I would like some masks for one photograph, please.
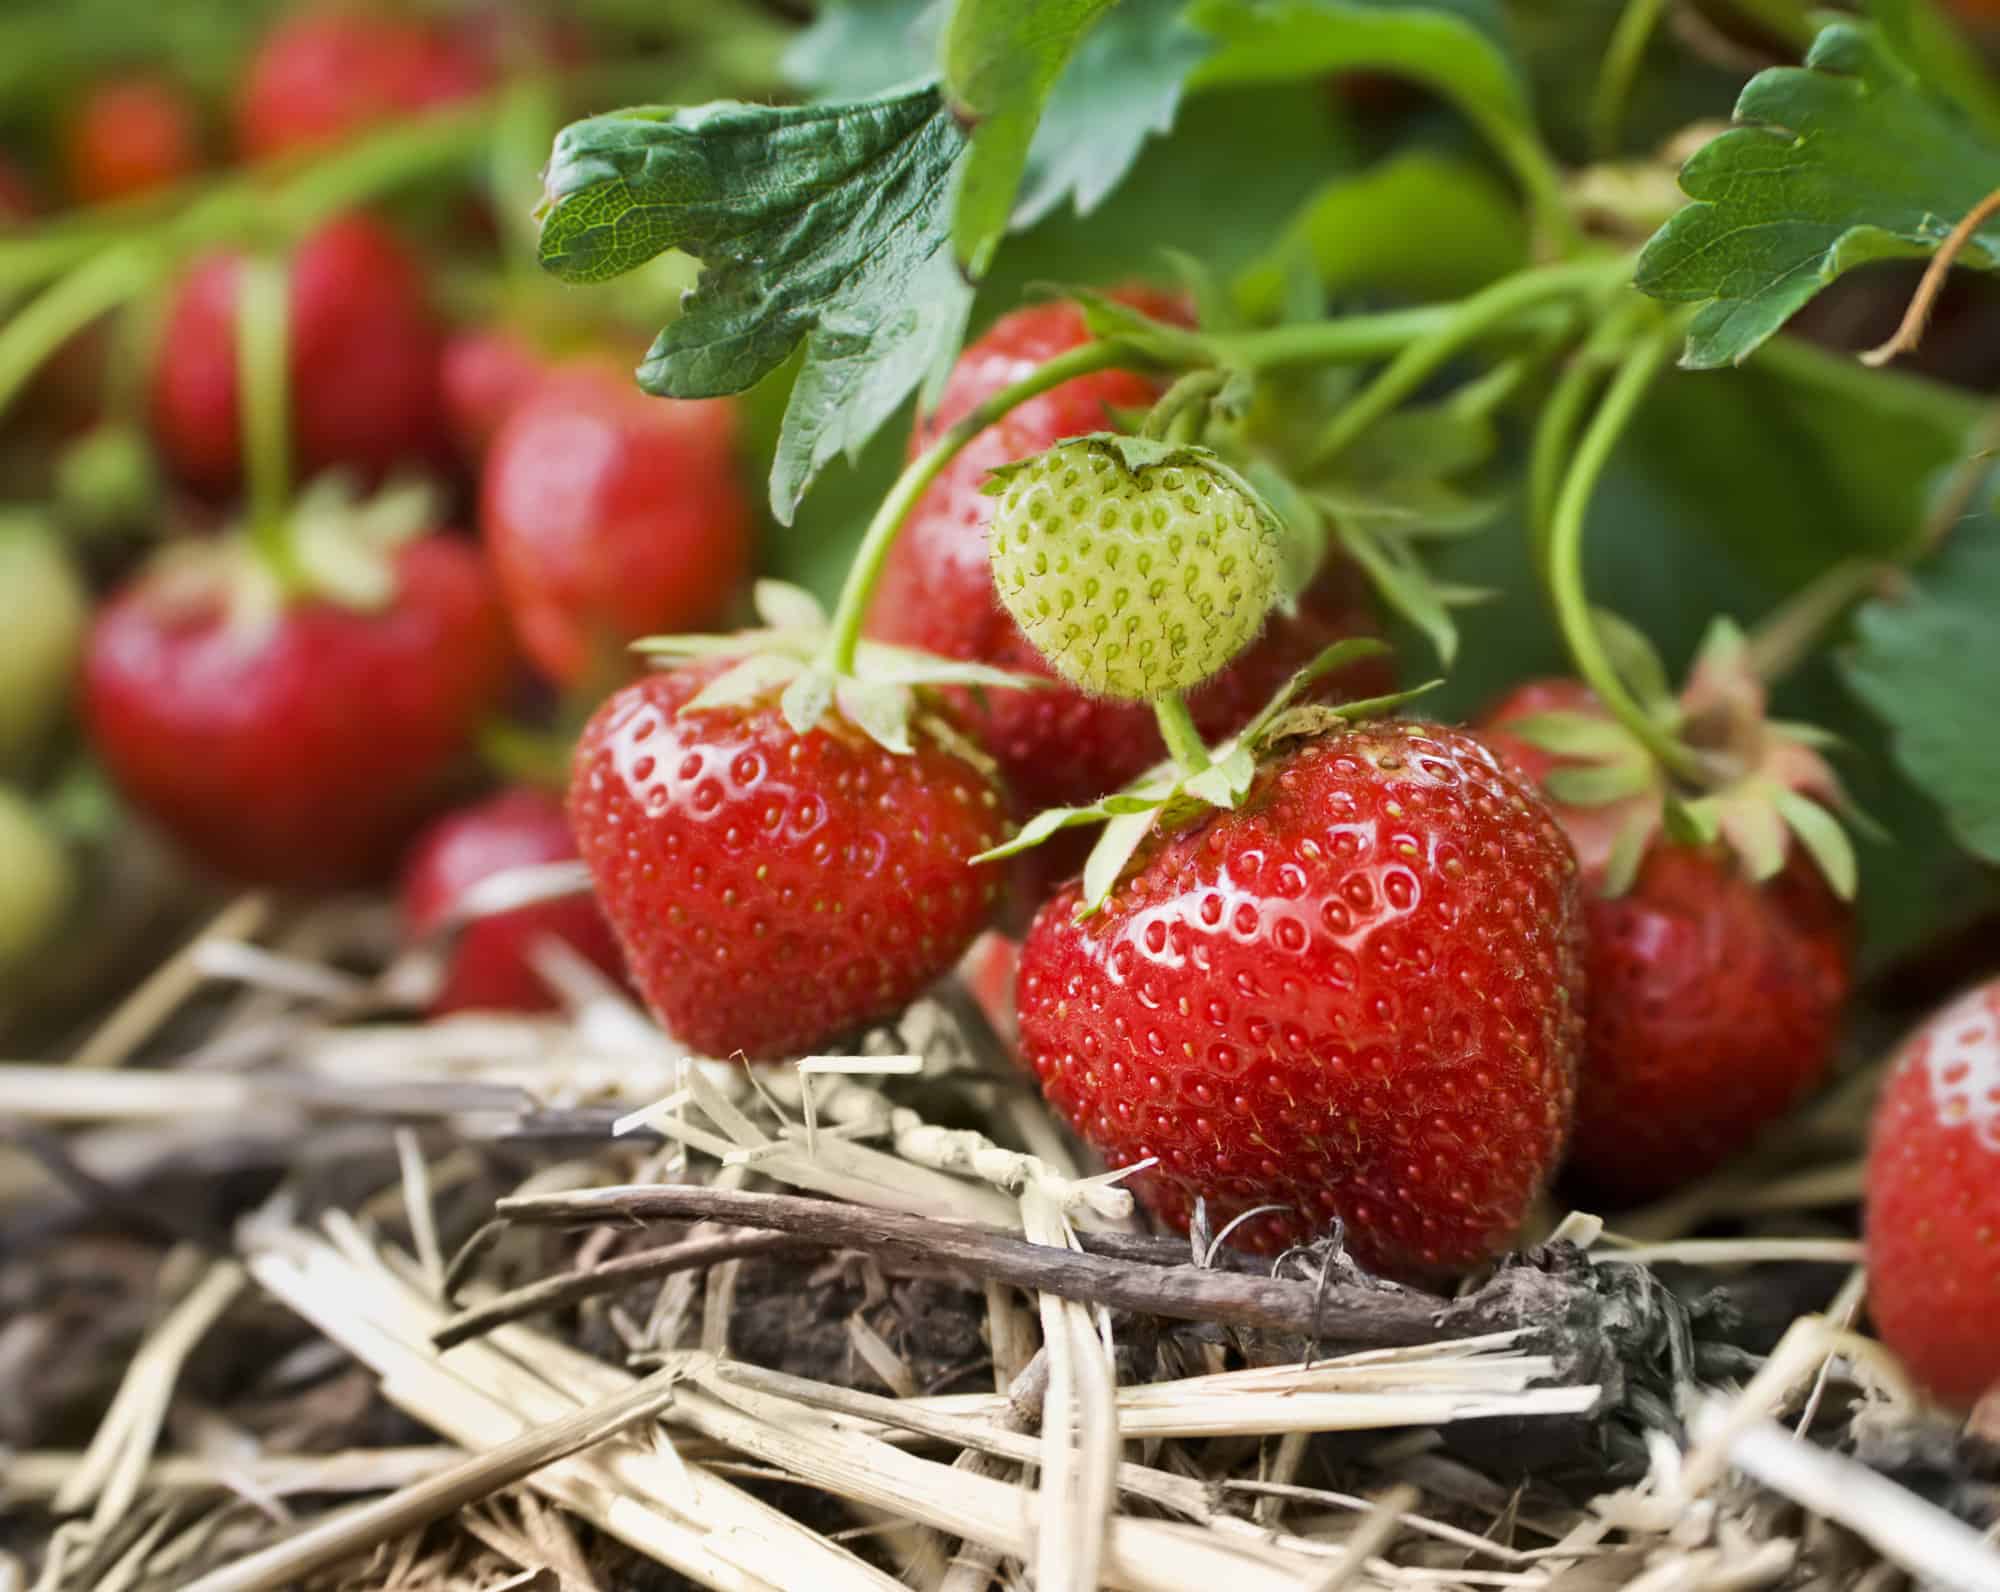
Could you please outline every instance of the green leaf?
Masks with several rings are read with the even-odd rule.
[[[1332,502],[1324,499],[1330,511],[1336,538],[1349,557],[1359,565],[1383,600],[1429,640],[1443,666],[1449,668],[1455,657],[1459,641],[1457,629],[1441,594],[1423,562],[1412,553],[1406,542],[1396,538],[1379,539],[1371,533],[1366,516],[1336,511]]]
[[[1779,812],[1794,835],[1807,850],[1837,896],[1844,900],[1853,900],[1858,886],[1858,865],[1851,842],[1839,821],[1823,806],[1795,792],[1780,787],[1773,796]]]
[[[908,686],[887,682],[845,678],[836,683],[835,700],[843,716],[858,726],[876,743],[892,753],[907,756],[913,749],[909,734],[910,719],[915,705],[914,695]]]
[[[800,676],[803,666],[797,659],[774,653],[765,652],[754,654],[710,681],[680,709],[684,714],[750,702],[788,685]]]
[[[1356,69],[1390,72],[1422,84],[1452,103],[1492,143],[1546,211],[1560,208],[1559,177],[1536,132],[1528,91],[1508,39],[1505,16],[1497,0],[1194,0],[1188,14],[1191,24],[1219,40],[1218,51],[1192,76],[1191,87],[1282,80]]]
[[[1275,318],[1285,301],[1287,273],[1301,256],[1310,261],[1321,295],[1338,297],[1361,288],[1385,288],[1420,299],[1450,300],[1478,290],[1528,262],[1528,229],[1515,199],[1488,170],[1471,162],[1425,149],[1411,149],[1358,173],[1336,177],[1317,192],[1264,255],[1238,278],[1233,291],[1241,311],[1254,322]]]
[[[1062,829],[1104,822],[1114,815],[1105,802],[1082,807],[1046,809],[1034,815],[1008,840],[970,859],[976,863],[1001,860],[1034,848]],[[1159,804],[1155,802],[1146,805],[1143,810],[1152,812]]]
[[[1101,907],[1128,863],[1157,820],[1157,812],[1148,810],[1117,815],[1109,819],[1086,861],[1082,877],[1082,896],[1078,915],[1083,916]]]
[[[1506,721],[1506,731],[1517,739],[1558,756],[1599,762],[1630,757],[1641,750],[1631,733],[1616,721],[1600,714],[1553,710]]]
[[[2000,863],[2000,736],[1994,733],[1989,688],[2000,676],[2000,522],[1988,517],[1960,524],[1940,556],[1920,575],[1905,598],[1870,602],[1856,616],[1857,645],[1844,662],[1849,685],[1887,725],[1892,754],[1900,769],[1938,804],[1958,841],[1980,857]]]
[[[756,582],[753,591],[753,603],[758,616],[770,629],[808,633],[824,632],[828,622],[826,611],[813,594],[794,584],[764,577]]]
[[[1249,747],[1239,744],[1231,747],[1201,772],[1185,779],[1181,787],[1184,794],[1219,808],[1234,808],[1247,792],[1255,774],[1255,759]]]
[[[789,81],[817,100],[860,99],[929,76],[943,22],[943,0],[832,0],[821,7],[812,25],[797,34],[783,56],[782,69]]]
[[[1989,137],[2000,138],[2000,87],[1986,61],[1960,28],[1947,18],[1931,0],[1869,0],[1866,8],[1888,43],[1902,59],[1911,63],[1920,77],[1935,90],[1950,98],[1975,120]]]
[[[1095,211],[1129,170],[1148,139],[1171,129],[1186,79],[1213,46],[1184,21],[1185,0],[1122,0],[1084,36],[1050,93],[1028,154],[1026,172],[1009,224],[1015,230],[1030,226],[1068,200],[1080,216]]]
[[[1544,787],[1552,798],[1566,805],[1577,806],[1604,805],[1647,793],[1656,778],[1652,766],[1644,761],[1635,761],[1553,769],[1545,778]]]
[[[1703,370],[1742,361],[1837,275],[1871,261],[1928,255],[2000,181],[2000,148],[1888,47],[1877,28],[1841,21],[1821,31],[1802,68],[1773,68],[1752,79],[1735,107],[1740,126],[1711,141],[1683,168],[1682,186],[1693,201],[1657,232],[1641,256],[1636,281],[1641,290],[1659,299],[1697,304],[1682,363]],[[1958,259],[1986,270],[2000,266],[2000,222],[1977,231]]]
[[[974,278],[983,275],[1007,227],[1045,102],[1086,32],[1115,0],[956,0],[946,30],[942,54],[945,86],[955,115],[972,129],[970,155],[959,174],[951,237],[959,260]]]
[[[543,265],[568,281],[602,281],[675,247],[702,259],[706,268],[681,317],[659,334],[639,374],[647,390],[673,397],[706,397],[742,391],[775,370],[802,341],[806,354],[786,409],[770,480],[772,511],[787,523],[811,479],[837,453],[855,454],[931,368],[956,350],[972,296],[948,249],[948,200],[965,143],[935,86],[921,85],[874,99],[788,108],[723,103],[691,111],[629,110],[572,124],[559,135],[548,172],[540,251]]]

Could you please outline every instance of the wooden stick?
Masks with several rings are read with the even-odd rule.
[[[1513,1295],[1447,1301],[1405,1289],[1356,1285],[1330,1279],[1324,1290],[1306,1282],[1183,1266],[1169,1267],[1037,1244],[1000,1229],[953,1223],[835,1201],[688,1186],[648,1185],[502,1199],[495,1210],[505,1220],[557,1225],[589,1222],[710,1219],[780,1232],[830,1248],[853,1248],[907,1264],[956,1267],[976,1276],[1073,1299],[1181,1320],[1219,1322],[1371,1347],[1404,1346],[1548,1323],[1546,1310],[1526,1309]]]
[[[493,1298],[448,1320],[433,1336],[435,1346],[443,1351],[507,1322],[678,1272],[698,1270],[730,1260],[817,1247],[813,1242],[780,1232],[752,1231],[701,1237],[620,1256],[594,1266],[545,1278]]]

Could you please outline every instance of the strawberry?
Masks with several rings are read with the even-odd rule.
[[[2000,1137],[2000,980],[1989,980],[1938,1010],[1907,1039],[1895,1059],[1874,1115],[1867,1168],[1865,1216],[1870,1312],[1884,1341],[1901,1357],[1917,1380],[1940,1399],[1967,1408],[2000,1382]]]
[[[237,545],[226,542],[172,550],[101,607],[88,638],[82,676],[83,715],[104,764],[128,797],[211,869],[246,881],[315,888],[365,882],[385,871],[437,800],[505,685],[509,658],[504,616],[476,548],[435,534],[406,543],[393,556],[389,601],[373,612],[311,597],[280,603]]]
[[[560,802],[537,789],[517,786],[438,819],[417,839],[403,865],[399,895],[404,930],[415,940],[437,931],[457,914],[468,889],[505,870],[575,858],[578,852]],[[574,895],[478,917],[462,926],[453,942],[441,984],[429,1007],[432,1016],[470,1009],[534,1012],[556,1008],[558,1000],[534,970],[530,953],[543,937],[560,939],[613,977],[622,977],[622,961],[609,927],[592,896]]]
[[[0,510],[0,632],[6,639],[0,650],[0,777],[36,770],[63,719],[88,615],[89,598],[84,579],[58,530],[30,510]]]
[[[1042,452],[1063,439],[1103,429],[1116,411],[1149,405],[1159,391],[1144,377],[1114,370],[1071,380],[1017,407],[967,445],[934,481],[911,514],[892,548],[871,603],[865,629],[877,639],[1025,674],[1054,674],[996,597],[986,541],[997,500],[982,490],[991,470]],[[1050,807],[1081,804],[1136,777],[1165,754],[1151,711],[1142,706],[1099,699],[1065,686],[1034,691],[952,692],[953,706],[999,765],[1020,817]],[[1197,727],[1211,740],[1232,732],[1294,671],[1339,637],[1375,631],[1366,597],[1345,566],[1335,565],[1300,600],[1298,615],[1274,614],[1259,643],[1189,699]],[[1031,306],[1004,317],[960,356],[938,406],[911,438],[913,456],[983,400],[1089,337],[1080,307],[1058,302]],[[1390,689],[1385,661],[1372,657],[1326,682],[1329,695],[1368,696]],[[1180,306],[1142,289],[1117,295],[1160,319],[1186,319]]]
[[[34,185],[21,165],[11,157],[0,152],[0,232],[31,222],[39,209]]]
[[[1205,449],[1099,434],[1064,443],[994,475],[1004,490],[990,529],[989,556],[1000,601],[1056,674],[1093,694],[1146,702],[1188,689],[1225,668],[1260,631],[1278,587],[1281,527],[1249,486]]]
[[[898,1010],[956,963],[980,929],[998,892],[998,870],[967,865],[1001,836],[1001,799],[990,777],[918,723],[910,755],[886,752],[843,717],[829,716],[803,735],[792,731],[771,696],[706,708],[694,699],[731,665],[709,660],[631,683],[611,697],[584,730],[575,759],[568,809],[575,834],[640,991],[672,1035],[704,1054],[768,1059],[796,1055]]]
[[[1042,907],[1021,950],[1018,1008],[1023,1051],[1051,1103],[1115,1168],[1157,1158],[1132,1184],[1156,1214],[1184,1229],[1199,1197],[1214,1228],[1262,1204],[1281,1206],[1238,1229],[1243,1242],[1264,1250],[1312,1240],[1338,1219],[1357,1258],[1397,1274],[1423,1275],[1467,1267],[1503,1246],[1554,1169],[1570,1124],[1583,981],[1575,861],[1547,808],[1468,733],[1419,722],[1389,721],[1331,730],[1261,762],[1237,808],[1156,823],[1101,909],[1079,920],[1074,883]]]
[[[325,224],[298,247],[291,266],[291,420],[298,462],[307,473],[338,465],[377,477],[401,461],[433,459],[440,451],[440,412],[437,388],[439,332],[426,301],[425,277],[418,261],[382,222],[358,213]],[[155,433],[168,461],[191,485],[217,494],[233,489],[242,474],[235,334],[238,257],[225,251],[198,262],[173,296],[153,372],[151,400]]]
[[[105,79],[90,86],[64,124],[62,154],[69,190],[79,203],[98,204],[160,191],[188,179],[203,166],[201,112],[188,91],[173,78],[157,72],[141,71]]]
[[[575,685],[617,663],[627,642],[652,632],[697,630],[718,621],[747,578],[750,559],[750,509],[732,458],[735,408],[725,401],[682,401],[649,397],[609,363],[585,360],[562,366],[515,406],[491,441],[480,504],[481,527],[523,645],[533,662],[559,683]]]
[[[1658,795],[1641,793],[1603,804],[1552,803],[1583,865],[1590,1005],[1571,1167],[1590,1196],[1625,1205],[1656,1197],[1707,1173],[1747,1147],[1824,1075],[1833,1055],[1851,975],[1850,914],[1802,848],[1792,843],[1774,874],[1755,880],[1727,844],[1682,844],[1656,832],[1646,844],[1629,887],[1606,893],[1621,827],[1658,811]],[[1527,782],[1539,786],[1576,763],[1507,733],[1507,727],[1550,712],[1608,719],[1595,697],[1572,680],[1524,685],[1481,719],[1488,741]]]
[[[440,395],[448,433],[460,457],[474,466],[482,460],[492,437],[511,411],[547,375],[547,362],[531,342],[503,326],[470,328],[453,333],[444,343],[440,357]]]
[[[248,158],[259,159],[334,142],[396,118],[482,93],[493,83],[493,64],[467,42],[436,23],[391,13],[326,8],[301,11],[279,24],[258,46],[245,70],[234,112],[238,148]]]
[[[958,975],[996,1035],[1011,1048],[1018,1038],[1016,992],[1021,943],[998,930],[989,930],[979,936],[961,963]]]

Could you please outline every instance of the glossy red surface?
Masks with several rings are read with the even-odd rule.
[[[639,988],[670,1033],[711,1057],[791,1058],[897,1010],[954,965],[983,926],[998,892],[998,869],[967,867],[968,859],[999,840],[1004,817],[988,777],[919,728],[913,755],[888,754],[838,718],[795,736],[772,701],[681,715],[679,709],[725,665],[711,663],[644,678],[613,695],[584,731],[576,757],[568,807],[574,831]]]
[[[1351,1251],[1366,1264],[1405,1276],[1463,1269],[1502,1248],[1555,1168],[1569,1126],[1581,1029],[1581,947],[1575,859],[1550,814],[1463,731],[1388,720],[1312,740],[1264,765],[1238,811],[1212,813],[1149,842],[1104,909],[1077,923],[1074,886],[1043,907],[1023,947],[1018,987],[1022,1046],[1052,1105],[1116,1167],[1157,1158],[1131,1185],[1168,1222],[1185,1229],[1197,1196],[1206,1200],[1211,1231],[1260,1204],[1284,1206],[1239,1228],[1235,1243],[1267,1250],[1314,1239],[1340,1220]]]

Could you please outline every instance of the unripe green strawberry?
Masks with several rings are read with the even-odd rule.
[[[1278,590],[1281,528],[1251,488],[1205,449],[1095,434],[1062,443],[993,477],[1002,495],[991,525],[990,559],[998,597],[1057,674],[1088,692],[1144,702],[1189,689],[1227,666],[1258,634]]]

